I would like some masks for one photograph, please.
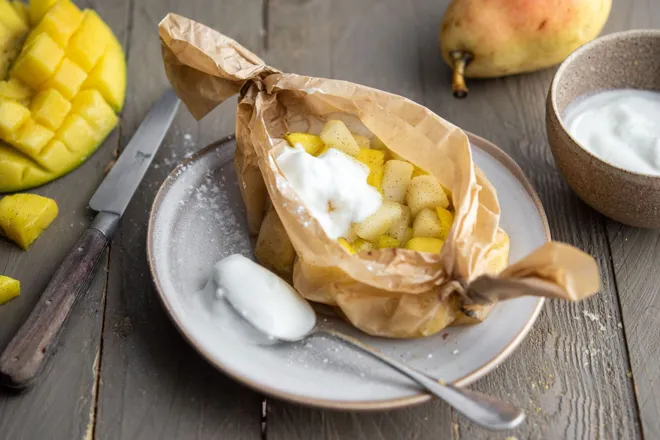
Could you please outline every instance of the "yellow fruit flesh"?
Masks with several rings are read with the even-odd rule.
[[[117,113],[123,106],[126,87],[126,66],[121,46],[108,27],[93,10],[80,11],[70,0],[58,1],[31,1],[28,11],[33,27],[20,54],[14,62],[8,79],[3,78],[2,65],[4,52],[0,51],[0,141],[0,192],[11,192],[42,185],[74,169],[90,156],[118,123]],[[0,13],[0,49],[2,49],[2,31],[5,17]],[[9,42],[21,44],[23,38],[12,34]],[[21,23],[25,23],[25,16],[15,12]],[[0,0],[0,5],[7,3],[14,12],[15,8],[4,0]],[[24,36],[28,29],[25,25]]]
[[[26,250],[41,234],[52,222],[58,214],[58,208],[56,203],[51,199],[32,194],[14,194],[16,195],[7,196],[0,200],[0,231],[4,236],[13,241],[19,246]]]
[[[4,304],[16,297],[20,295],[20,281],[16,280],[9,277],[0,275],[0,305]]]
[[[437,238],[425,237],[414,237],[408,241],[405,245],[405,249],[417,251],[422,252],[434,253],[438,253],[442,250],[443,240]]]
[[[286,139],[292,147],[300,146],[305,149],[306,152],[312,155],[317,155],[320,151],[325,145],[319,136],[314,135],[307,133],[294,132],[290,132],[285,135]]]

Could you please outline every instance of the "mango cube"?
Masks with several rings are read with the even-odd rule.
[[[26,27],[28,27],[30,23],[29,14],[29,8],[27,4],[22,1],[18,0],[14,0],[10,3],[23,22],[25,23]]]
[[[81,153],[85,153],[93,150],[100,140],[97,134],[90,124],[81,116],[76,114],[71,113],[65,120],[56,134],[56,139],[62,141],[71,152]]]
[[[87,76],[86,72],[69,59],[65,57],[60,65],[54,75],[41,86],[41,89],[53,88],[58,90],[66,99],[71,100],[79,91]]]
[[[355,254],[356,252],[351,245],[346,239],[342,237],[337,240],[340,245],[350,254]]]
[[[446,208],[436,207],[436,213],[438,218],[441,226],[440,238],[444,240],[447,236],[453,224],[454,218],[454,214]]]
[[[52,222],[56,217],[58,213],[58,207],[54,200],[34,194],[14,194],[16,195],[7,196],[0,200],[0,231],[4,236],[13,241],[26,251],[31,245]]]
[[[29,119],[23,125],[19,130],[8,139],[11,144],[17,148],[17,149],[31,157],[38,156],[46,145],[52,138],[54,134],[54,132],[44,127]]]
[[[13,6],[6,0],[0,0],[0,23],[5,27],[12,32],[19,33],[26,32],[28,29],[28,25],[23,20],[21,16]]]
[[[29,11],[30,21],[33,26],[40,22],[40,21],[47,12],[58,0],[30,0],[29,5]]]
[[[4,304],[16,297],[20,295],[20,281],[16,280],[9,277],[0,275],[0,305]]]
[[[414,237],[409,240],[405,245],[405,249],[417,251],[421,252],[434,253],[438,253],[441,251],[444,241],[440,239],[436,238],[428,237]]]
[[[54,172],[60,172],[65,171],[74,165],[74,157],[62,141],[53,138],[42,151],[38,158],[36,158],[39,164],[48,170]]]
[[[306,152],[312,155],[316,155],[325,145],[319,136],[307,133],[290,132],[285,135],[286,139],[292,147],[300,146],[305,149]]]
[[[395,248],[400,247],[400,241],[395,238],[388,235],[383,235],[379,237],[378,238],[375,243],[376,248],[380,249],[389,248]]]
[[[114,111],[97,90],[84,90],[76,96],[73,102],[72,112],[80,115],[88,122],[97,133],[99,138],[105,138],[115,126],[118,122],[118,118]]]
[[[115,112],[120,112],[123,106],[126,88],[126,66],[122,49],[118,42],[113,39],[106,52],[98,63],[88,75],[87,79],[83,85],[83,89],[96,89],[102,94],[104,98],[111,106]]]
[[[36,122],[54,131],[58,129],[69,112],[71,108],[71,103],[64,98],[56,89],[47,89],[37,94],[32,103],[31,109],[32,115]]]
[[[384,158],[385,156],[383,151],[375,150],[367,148],[361,148],[355,158],[367,165],[371,169],[382,167],[384,163]]]
[[[50,8],[28,38],[27,44],[39,34],[46,33],[62,48],[66,48],[70,39],[83,20],[83,14],[73,3],[68,0],[60,0]]]
[[[0,100],[0,136],[7,138],[11,136],[11,134],[16,132],[30,117],[30,112],[28,108],[17,102],[6,100]]]
[[[0,81],[0,100],[2,98],[23,103],[28,102],[32,98],[33,92],[30,88],[14,78],[11,78],[5,81]]]
[[[83,13],[83,17],[82,22],[77,30],[70,39],[67,49],[67,56],[87,72],[91,71],[102,56],[111,40],[114,38],[112,32],[97,14],[95,11],[87,9]]]
[[[31,87],[36,89],[40,85],[53,76],[64,55],[63,50],[54,42],[50,36],[42,33],[35,38],[31,45],[27,46],[16,61],[10,74]]]

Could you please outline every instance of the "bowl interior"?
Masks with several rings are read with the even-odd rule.
[[[560,67],[552,84],[555,110],[561,120],[567,105],[578,97],[602,90],[627,88],[660,91],[660,30],[636,30],[613,34],[597,39],[574,52]]]

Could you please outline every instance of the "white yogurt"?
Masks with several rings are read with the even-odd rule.
[[[567,106],[563,120],[570,134],[586,149],[601,159],[615,166],[634,172],[655,175],[660,175],[660,93],[648,91],[628,89],[620,89],[601,92],[578,99]]]
[[[353,222],[361,222],[378,210],[382,203],[382,195],[366,182],[369,172],[368,167],[344,153],[332,148],[318,157],[313,156],[297,145],[294,149],[286,146],[276,160],[281,171],[307,208],[330,238],[335,239],[347,235]]]
[[[216,263],[213,269],[212,280],[208,283],[215,288],[215,301],[227,300],[238,313],[245,319],[266,335],[283,340],[296,340],[305,335],[312,330],[316,322],[315,313],[307,301],[300,296],[289,284],[273,273],[238,253],[225,258]]]

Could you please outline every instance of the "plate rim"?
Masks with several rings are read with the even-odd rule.
[[[340,410],[367,411],[379,411],[404,408],[429,401],[433,396],[422,391],[414,395],[400,398],[371,401],[336,400],[313,398],[283,391],[255,382],[244,376],[238,371],[227,367],[207,351],[196,341],[176,315],[173,306],[168,300],[160,283],[152,250],[154,244],[153,237],[156,215],[167,192],[188,166],[226,142],[235,141],[235,135],[231,134],[207,145],[187,158],[173,169],[160,186],[150,209],[148,222],[146,250],[150,273],[160,301],[174,325],[187,342],[211,365],[234,380],[258,392],[286,401],[313,407]],[[521,184],[532,200],[540,216],[547,241],[552,240],[548,220],[540,198],[521,168],[505,151],[486,139],[464,130],[471,143],[485,151],[503,165]],[[469,385],[492,371],[511,355],[526,337],[538,318],[546,299],[538,298],[537,304],[529,319],[518,334],[499,352],[490,360],[477,369],[454,381],[453,385],[461,387]]]

